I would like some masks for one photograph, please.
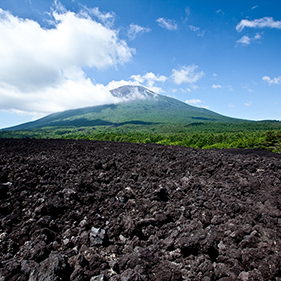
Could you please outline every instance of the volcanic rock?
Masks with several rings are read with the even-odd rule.
[[[81,281],[100,280],[121,281],[202,280],[206,281],[219,280],[281,280],[281,175],[281,155],[258,150],[200,150],[182,147],[93,141],[58,140],[0,139],[0,280],[70,280]]]

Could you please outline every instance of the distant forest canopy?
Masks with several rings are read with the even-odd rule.
[[[234,123],[194,122],[185,125],[179,124],[170,125],[165,124],[161,125],[127,124],[118,126],[74,127],[49,127],[40,129],[11,131],[0,131],[0,138],[18,138],[73,139],[78,139],[99,140],[125,142],[144,143],[153,143],[167,145],[175,145],[206,149],[241,148],[253,149],[256,148],[274,152],[281,152],[281,122],[268,122]]]

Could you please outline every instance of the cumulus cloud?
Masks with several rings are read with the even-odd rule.
[[[272,79],[270,77],[266,76],[265,76],[261,79],[264,81],[268,82],[269,85],[276,84],[280,84],[281,82],[281,76],[277,77],[276,77]]]
[[[151,30],[150,28],[146,28],[135,24],[130,24],[130,27],[128,31],[128,36],[130,40],[136,39],[135,38],[139,33],[143,33],[150,32]]]
[[[202,71],[198,71],[198,66],[193,64],[194,65],[184,66],[182,67],[178,70],[174,69],[173,68],[171,78],[174,82],[175,83],[179,85],[179,84],[186,83],[195,83],[201,78],[204,76],[204,72]]]
[[[57,1],[55,7],[50,14],[53,19],[52,27],[48,29],[42,27],[34,20],[20,18],[13,16],[10,12],[0,9],[0,55],[1,59],[0,68],[0,109],[11,109],[30,112],[41,112],[48,113],[71,108],[108,103],[114,100],[105,86],[93,83],[87,76],[82,68],[104,69],[111,67],[116,67],[131,60],[134,50],[128,47],[126,42],[119,39],[117,31],[108,27],[104,23],[112,18],[112,14],[103,14],[96,9],[84,9],[77,13],[68,11]],[[93,19],[92,14],[101,19],[100,21]]]
[[[243,45],[248,45],[252,42],[256,40],[261,39],[261,35],[257,33],[254,37],[250,37],[246,35],[243,36],[243,37],[238,40],[237,39],[237,43],[239,43]]]
[[[275,20],[271,17],[264,17],[264,18],[252,20],[253,21],[244,19],[239,22],[236,27],[237,32],[241,32],[245,27],[252,28],[263,28],[267,27],[270,28],[274,28],[281,29],[281,21],[273,21]]]
[[[156,76],[153,72],[149,72],[144,75],[132,75],[131,78],[135,81],[141,84],[145,84],[147,87],[153,91],[158,92],[158,93],[163,91],[162,90],[161,87],[157,87],[156,88],[155,83],[158,82],[164,83],[168,78],[166,76],[157,74]]]
[[[165,29],[167,29],[171,31],[179,29],[178,28],[176,21],[169,19],[159,18],[155,21],[158,22],[159,26]]]
[[[212,87],[214,89],[222,88],[222,86],[220,85],[213,84]]]

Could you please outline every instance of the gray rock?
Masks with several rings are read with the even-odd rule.
[[[121,277],[121,281],[141,281],[142,279],[139,273],[131,269],[128,269],[126,270],[122,273],[120,277]]]
[[[95,276],[90,279],[90,281],[106,281],[107,280],[104,274],[100,274],[102,275]]]
[[[21,273],[22,271],[25,275],[29,276],[33,269],[34,270],[38,265],[38,263],[34,262],[36,261],[30,260],[22,260],[21,263]]]
[[[29,281],[58,281],[62,279],[63,278],[65,279],[67,275],[68,270],[67,269],[67,265],[62,255],[57,252],[51,252],[51,253],[48,258],[42,261],[37,267],[32,270],[29,277]]]
[[[104,229],[92,227],[90,233],[90,245],[93,246],[98,246],[104,244],[106,237],[106,231]]]

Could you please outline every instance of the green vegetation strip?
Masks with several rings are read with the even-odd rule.
[[[117,128],[103,126],[78,128],[48,128],[32,130],[12,131],[0,131],[0,138],[17,138],[58,139],[78,139],[99,140],[125,142],[142,143],[146,144],[153,143],[167,145],[175,145],[195,148],[210,149],[237,148],[243,148],[252,149],[257,148],[279,153],[281,152],[281,128],[277,128],[269,130],[265,130],[266,126],[262,125],[255,127],[249,127],[248,123],[244,127],[240,125],[240,129],[235,125],[229,126],[229,124],[222,124],[218,127],[206,126],[199,129],[200,126],[170,127],[164,126],[161,130],[159,128],[147,127],[145,130],[143,126],[137,127],[124,126]]]

